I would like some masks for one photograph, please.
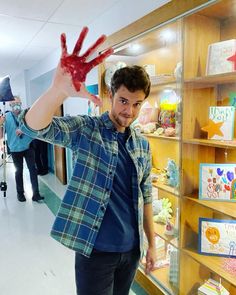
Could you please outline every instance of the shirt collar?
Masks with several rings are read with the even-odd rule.
[[[115,131],[115,127],[109,116],[109,112],[108,111],[106,112],[101,115],[101,119],[107,129],[114,129]]]

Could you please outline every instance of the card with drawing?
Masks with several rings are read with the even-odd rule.
[[[236,164],[218,164],[200,163],[199,187],[199,199],[207,200],[226,201],[236,201]]]

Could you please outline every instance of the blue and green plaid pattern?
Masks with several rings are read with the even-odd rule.
[[[22,115],[22,123],[21,127],[22,131],[32,137],[42,139],[50,143],[58,145],[72,149],[75,161],[73,173],[55,220],[51,233],[52,237],[59,241],[64,245],[89,257],[102,221],[112,188],[114,174],[116,170],[118,153],[117,132],[107,112],[98,117],[80,116],[54,117],[52,123],[45,130],[35,131],[29,128],[24,121],[25,111]],[[152,202],[151,193],[151,183],[150,179],[151,159],[150,151],[148,141],[143,137],[137,134],[135,130],[130,127],[130,134],[126,143],[126,147],[129,154],[134,163],[136,170],[132,178],[132,191],[138,195],[138,203],[134,203],[137,218],[139,225],[140,247],[142,251],[143,237],[143,205]]]

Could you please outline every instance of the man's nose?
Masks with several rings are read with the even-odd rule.
[[[133,113],[133,106],[132,105],[128,105],[126,108],[126,112],[128,115],[132,115]]]

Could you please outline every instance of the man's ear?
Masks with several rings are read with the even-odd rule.
[[[113,97],[111,89],[110,91],[109,89],[108,93],[110,101],[111,101]]]

